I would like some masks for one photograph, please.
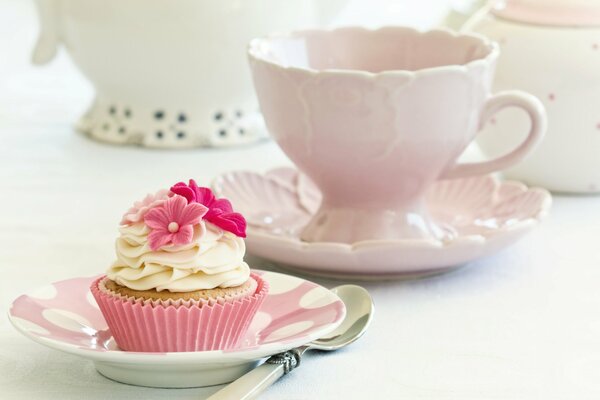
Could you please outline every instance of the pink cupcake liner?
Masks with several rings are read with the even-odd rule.
[[[224,350],[235,348],[248,329],[253,318],[266,297],[269,284],[256,274],[251,274],[251,278],[257,282],[257,288],[254,295],[235,300],[219,299],[215,302],[197,301],[174,302],[157,300],[152,301],[117,295],[104,290],[99,286],[105,277],[98,278],[91,284],[91,290],[118,346],[124,351],[151,352],[174,352]]]

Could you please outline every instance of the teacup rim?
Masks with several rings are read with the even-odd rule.
[[[388,25],[373,29],[360,26],[346,26],[322,29],[305,29],[271,33],[251,40],[247,48],[247,54],[251,62],[263,63],[282,70],[299,72],[314,75],[342,75],[376,79],[380,77],[399,76],[414,78],[425,75],[452,72],[467,72],[474,68],[491,64],[498,58],[500,51],[498,43],[481,34],[469,32],[456,31],[446,28],[437,28],[424,30],[403,26]],[[422,68],[415,70],[390,69],[377,72],[355,69],[326,68],[322,69],[292,65],[287,65],[268,59],[260,48],[260,44],[267,42],[274,39],[289,38],[296,36],[305,36],[313,34],[334,34],[341,31],[356,31],[376,34],[380,32],[391,30],[402,31],[421,36],[440,33],[456,38],[463,37],[475,38],[490,50],[486,55],[463,64],[452,64]]]

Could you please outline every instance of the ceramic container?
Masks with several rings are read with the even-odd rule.
[[[464,30],[478,32],[496,40],[501,46],[502,55],[499,59],[494,89],[519,88],[534,94],[544,102],[548,113],[549,129],[545,140],[528,159],[505,172],[506,176],[560,192],[587,193],[600,193],[600,75],[600,0],[508,0],[503,2],[494,1],[478,13],[465,25]],[[489,123],[478,140],[479,147],[490,157],[508,151],[527,128],[528,121],[518,111],[507,110]]]
[[[444,240],[450,235],[432,221],[424,204],[424,193],[436,180],[485,174],[503,169],[521,160],[541,138],[545,129],[545,115],[541,103],[531,95],[518,92],[506,92],[491,96],[490,90],[495,64],[499,53],[496,45],[483,37],[438,30],[422,33],[409,28],[389,27],[373,31],[360,28],[344,28],[328,31],[305,31],[253,40],[249,49],[250,63],[259,100],[269,131],[290,159],[315,182],[323,196],[320,208],[302,232],[301,239],[311,242],[331,242],[352,243],[365,240],[422,239]],[[520,107],[529,115],[531,122],[527,137],[513,152],[497,159],[480,163],[456,165],[456,161],[475,137],[481,124],[501,109],[508,106]]]
[[[264,123],[259,114],[245,60],[245,50],[249,39],[269,32],[323,24],[332,16],[343,0],[333,0],[326,3],[298,0],[203,0],[126,0],[37,0],[41,24],[40,37],[33,56],[34,63],[42,64],[51,60],[60,46],[64,46],[81,71],[93,84],[96,94],[93,104],[77,126],[80,130],[98,140],[116,143],[131,143],[154,147],[223,146],[252,142],[265,136]]]

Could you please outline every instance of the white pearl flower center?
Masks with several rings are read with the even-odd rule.
[[[172,233],[174,233],[178,232],[179,228],[179,224],[176,222],[170,222],[168,226],[168,231]]]

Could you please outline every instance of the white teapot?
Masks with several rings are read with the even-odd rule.
[[[463,29],[481,33],[497,41],[501,47],[501,56],[498,62],[494,91],[512,88],[518,88],[534,94],[544,102],[549,118],[548,132],[543,142],[529,158],[506,173],[507,177],[516,178],[560,192],[587,193],[600,193],[600,0],[506,0],[491,2],[467,22]],[[528,119],[516,110],[506,110],[489,123],[477,142],[486,155],[493,156],[510,150],[510,144],[518,142],[520,133],[526,130]],[[496,134],[514,131],[513,136]],[[488,134],[484,131],[498,131]]]
[[[95,139],[117,143],[132,143],[155,147],[221,146],[252,142],[265,136],[264,124],[258,110],[247,65],[246,46],[252,38],[273,32],[323,25],[331,19],[346,0],[308,1],[302,0],[37,0],[41,26],[39,40],[33,54],[33,63],[42,64],[51,61],[61,44],[65,47],[76,64],[97,90],[95,100],[77,127]]]

